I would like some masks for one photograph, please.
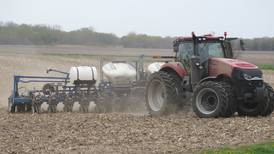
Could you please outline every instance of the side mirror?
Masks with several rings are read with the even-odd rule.
[[[173,47],[173,51],[177,53],[179,49],[177,48],[179,48],[178,45],[174,45]]]
[[[226,41],[224,42],[225,52],[226,58],[232,58],[232,59],[236,57],[234,57],[235,55],[235,50],[234,52],[231,44],[231,42]]]
[[[232,51],[233,57],[234,58],[238,58],[242,52],[243,51],[245,51],[246,50],[244,41],[241,39],[234,39],[232,40],[231,40],[229,44],[230,44],[230,47]]]
[[[240,47],[242,51],[245,51],[246,50],[244,41],[241,39],[240,40]]]

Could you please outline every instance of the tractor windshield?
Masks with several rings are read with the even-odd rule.
[[[224,48],[222,42],[218,41],[205,41],[203,42],[199,42],[197,45],[197,49],[198,53],[197,53],[200,58],[201,62],[202,63],[206,62],[211,57],[218,57],[223,58],[225,57]],[[189,42],[180,43],[179,48],[177,55],[177,60],[182,62],[186,67],[189,65],[191,57],[195,54],[194,51],[194,46],[193,42],[189,41]]]
[[[221,42],[203,42],[198,44],[198,53],[200,56],[202,62],[206,61],[210,57],[218,57],[223,58],[225,57],[224,52],[223,46],[222,46]]]

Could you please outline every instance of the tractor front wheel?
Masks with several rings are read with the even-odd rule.
[[[267,83],[263,83],[265,84],[265,100],[266,104],[264,109],[262,113],[261,112],[261,116],[268,116],[273,112],[274,108],[274,91],[272,87]]]
[[[229,111],[232,109],[230,109],[232,101],[229,95],[227,95],[231,92],[229,92],[227,87],[228,83],[220,82],[209,81],[205,81],[197,86],[194,90],[193,100],[192,104],[193,110],[198,117],[204,118],[221,117],[225,117],[232,116],[235,111]]]
[[[264,93],[264,99],[261,101],[250,102],[240,101],[238,103],[238,109],[237,107],[238,115],[241,116],[249,116],[253,117],[260,116],[266,116],[270,115],[273,111],[274,107],[274,99],[273,97],[274,93],[273,89],[269,84],[265,83],[264,84],[264,88],[265,86]]]

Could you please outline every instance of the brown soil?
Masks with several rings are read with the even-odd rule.
[[[184,113],[158,118],[152,118],[148,116],[140,116],[125,114],[94,114],[90,113],[86,114],[76,113],[37,114],[8,114],[2,111],[0,114],[0,145],[1,153],[170,153],[175,153],[179,152],[190,153],[197,152],[205,148],[210,148],[222,146],[236,146],[244,144],[256,143],[274,139],[274,116],[263,118],[242,118],[238,117],[222,119],[202,119],[198,118],[192,114],[186,115]]]

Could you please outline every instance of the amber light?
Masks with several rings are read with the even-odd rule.
[[[224,32],[225,39],[227,36],[227,32]]]

